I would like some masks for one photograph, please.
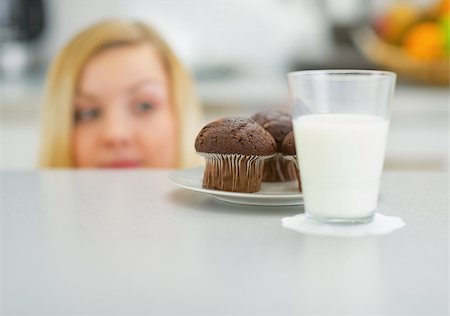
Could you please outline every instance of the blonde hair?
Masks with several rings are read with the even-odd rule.
[[[73,38],[62,50],[55,59],[51,66],[47,76],[46,91],[43,110],[40,161],[40,167],[73,167],[72,139],[74,126],[73,115],[73,107],[76,88],[81,71],[86,62],[95,54],[102,50],[112,47],[118,46],[144,44],[152,45],[158,52],[168,74],[170,95],[174,108],[176,124],[179,125],[177,139],[178,145],[177,160],[177,167],[186,167],[198,164],[200,159],[194,152],[194,140],[201,123],[201,109],[194,88],[192,79],[166,42],[153,30],[148,26],[140,22],[116,20],[107,20],[94,25],[86,29]]]

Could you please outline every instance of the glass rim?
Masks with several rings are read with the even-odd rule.
[[[356,75],[377,76],[384,76],[393,78],[397,77],[395,72],[379,70],[373,70],[351,69],[324,69],[322,70],[303,70],[288,72],[287,74],[288,78],[303,76],[307,76],[340,75]]]

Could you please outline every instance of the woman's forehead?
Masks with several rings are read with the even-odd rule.
[[[82,70],[77,90],[84,93],[100,93],[104,90],[110,91],[115,90],[132,92],[135,90],[145,86],[151,86],[164,88],[167,84],[167,75],[165,69],[157,52],[151,45],[128,45],[126,46],[114,47],[100,52],[89,59]]]

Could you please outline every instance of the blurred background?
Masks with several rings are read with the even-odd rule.
[[[41,101],[47,67],[62,45],[83,28],[101,19],[112,17],[135,18],[154,26],[167,40],[194,75],[206,115],[205,121],[228,115],[249,115],[259,110],[278,107],[288,108],[286,73],[293,70],[342,68],[353,69],[383,69],[397,71],[399,79],[394,99],[391,126],[388,142],[385,168],[391,170],[448,170],[449,128],[449,1],[439,0],[406,1],[372,0],[191,0],[0,0],[0,169],[35,169],[39,142]]]

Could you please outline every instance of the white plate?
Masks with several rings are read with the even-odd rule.
[[[199,167],[197,168],[183,169],[175,171],[169,175],[169,179],[175,184],[181,187],[191,190],[209,194],[220,200],[232,203],[251,205],[282,206],[295,205],[303,205],[303,195],[298,192],[298,187],[296,181],[274,183],[263,182],[260,192],[253,193],[244,193],[223,191],[203,188],[202,185],[204,167]]]

